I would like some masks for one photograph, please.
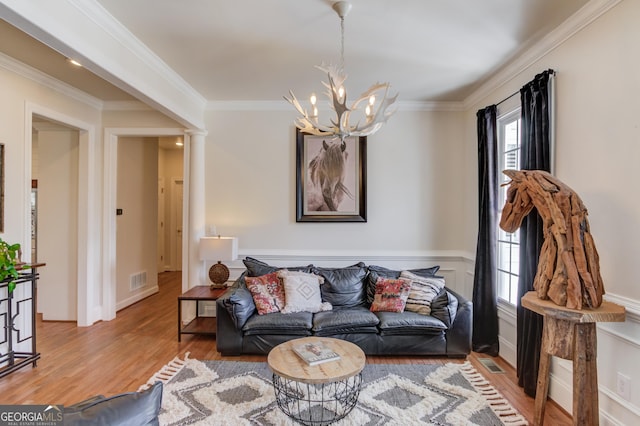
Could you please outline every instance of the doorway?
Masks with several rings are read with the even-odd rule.
[[[184,140],[185,136],[183,129],[145,128],[106,128],[105,133],[105,179],[104,230],[103,249],[106,254],[103,275],[102,316],[105,321],[115,318],[116,311],[155,292],[157,288],[157,273],[166,268],[173,249],[167,234],[172,227],[166,225],[171,213],[165,209],[173,203],[167,202],[172,198],[165,183],[172,180],[166,176],[181,176],[185,167],[187,155],[182,153],[182,147],[176,154],[163,149],[163,144],[170,143],[176,146],[176,139]],[[123,159],[120,154],[120,140],[129,139],[148,140],[154,139],[156,154],[153,159],[157,172],[144,174],[153,187],[144,191],[154,196],[153,206],[150,204],[130,212],[144,215],[146,220],[151,222],[153,229],[153,246],[143,248],[152,255],[138,265],[128,266],[129,270],[123,273],[120,267],[121,260],[118,251],[121,241],[130,238],[128,234],[118,236],[120,226],[119,221],[120,217],[112,212],[121,212],[126,215],[126,209],[118,207],[118,189],[127,186],[127,182],[121,182],[120,176],[123,170],[120,163]],[[133,275],[147,271],[146,281],[153,280],[153,288],[131,293],[132,285],[131,281],[137,282]],[[181,230],[186,224],[188,215],[183,215]],[[165,268],[158,266],[160,259],[164,260]],[[177,161],[163,161],[176,156]],[[164,210],[160,203],[164,200],[167,206]],[[165,228],[164,237],[160,236],[162,228]],[[172,170],[177,163],[179,172]],[[145,163],[152,161],[149,156]],[[122,284],[123,277],[128,283]],[[160,209],[166,213],[161,215]]]
[[[31,174],[32,178],[32,192],[30,196],[32,201],[31,240],[31,257],[33,262],[41,261],[46,263],[48,267],[39,269],[39,296],[37,300],[37,312],[42,314],[43,320],[76,321],[78,317],[78,225],[79,149],[80,133],[78,129],[34,114],[32,118]]]
[[[183,169],[182,137],[172,138],[170,144],[158,137],[123,136],[118,138],[117,153],[117,177],[116,198],[117,202],[116,219],[116,308],[120,310],[158,291],[158,274],[164,270],[182,271],[181,257],[183,205],[182,173]],[[158,267],[158,252],[165,258],[164,252],[172,255],[170,268]],[[167,180],[167,175],[180,175],[171,179],[172,183],[166,197],[162,182]],[[170,217],[170,238],[166,239],[163,218]]]
[[[184,222],[184,148],[183,136],[158,138],[159,148],[158,159],[159,181],[164,188],[157,190],[164,192],[163,197],[159,199],[159,212],[158,227],[161,233],[158,240],[164,240],[160,249],[164,262],[163,268],[158,271],[182,271],[182,246],[183,242],[182,238]]]
[[[182,255],[183,233],[182,227],[183,221],[183,186],[184,182],[182,178],[174,178],[172,182],[172,210],[171,220],[173,232],[172,235],[172,243],[173,263],[174,267],[171,269],[174,271],[182,271]]]

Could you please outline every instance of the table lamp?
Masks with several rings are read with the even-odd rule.
[[[201,260],[218,261],[214,263],[209,270],[209,277],[212,283],[211,288],[223,288],[229,277],[229,268],[222,263],[224,261],[232,261],[237,259],[237,253],[238,239],[235,237],[226,237],[217,236],[213,237],[202,237],[199,242],[199,255]]]

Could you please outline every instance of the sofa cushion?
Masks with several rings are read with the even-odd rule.
[[[321,312],[314,315],[313,320],[313,330],[314,334],[322,336],[345,333],[377,333],[377,324],[380,322],[377,316],[365,307],[355,307],[350,309],[342,309],[329,312]]]
[[[313,265],[301,266],[283,267],[273,266],[261,261],[251,257],[247,257],[242,261],[247,269],[247,276],[254,277],[261,276],[270,273],[275,272],[282,269],[287,269],[293,271],[298,271],[310,273]]]
[[[424,277],[412,273],[408,271],[402,271],[400,277],[408,280],[411,282],[409,295],[406,303],[405,310],[418,313],[424,315],[429,315],[431,312],[431,302],[440,292],[445,286],[445,282],[444,278],[432,276]]]
[[[256,307],[252,295],[246,287],[244,281],[244,276],[238,280],[238,286],[229,290],[233,292],[229,296],[229,297],[223,300],[224,305],[232,320],[238,330],[244,326],[246,322],[256,311]]]
[[[402,313],[390,312],[376,312],[380,322],[378,326],[381,335],[410,335],[433,334],[442,333],[448,328],[442,321],[432,316],[422,315],[415,313],[406,311]]]
[[[367,304],[372,304],[375,292],[375,285],[378,277],[392,278],[395,279],[399,278],[402,270],[394,270],[379,266],[373,265],[369,265],[368,268],[369,273],[366,282],[366,292]],[[427,268],[411,269],[407,271],[423,277],[430,276],[435,276],[440,267],[439,265]]]
[[[438,295],[431,303],[431,313],[430,315],[441,320],[449,329],[455,320],[459,303],[456,297],[445,289],[442,289]]]
[[[359,263],[355,265],[341,268],[327,268],[313,267],[313,272],[323,277],[325,282],[320,285],[322,300],[331,303],[334,309],[349,308],[357,306],[364,306],[366,302],[365,289],[366,276],[368,271],[364,263]]]
[[[285,293],[285,307],[280,311],[283,313],[288,313],[305,311],[314,313],[317,312],[331,310],[332,308],[331,304],[322,301],[320,290],[320,284],[324,281],[323,277],[314,274],[296,271],[280,270],[277,274],[283,281]]]
[[[109,425],[110,426],[131,425],[150,426],[159,424],[158,415],[161,407],[163,384],[158,381],[146,391],[125,393],[106,398],[101,396],[94,397],[89,400],[64,408],[63,419],[64,425],[77,426]]]
[[[378,312],[382,311],[391,312],[403,312],[405,307],[406,301],[408,297],[410,289],[410,281],[403,279],[393,279],[380,277],[377,281],[376,286],[376,290],[373,302],[370,308],[371,312]]]
[[[313,314],[309,312],[297,312],[288,314],[278,313],[272,313],[264,315],[254,315],[247,320],[243,328],[243,332],[247,335],[274,334],[305,336],[311,335],[312,321]]]
[[[246,285],[253,298],[258,314],[263,315],[269,313],[278,312],[284,308],[285,304],[285,296],[284,287],[281,280],[278,276],[278,272],[274,272],[257,277],[245,277]]]

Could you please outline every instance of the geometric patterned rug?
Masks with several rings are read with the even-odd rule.
[[[527,421],[468,363],[449,363],[444,365],[430,364],[367,364],[362,373],[362,386],[357,405],[349,415],[335,424],[336,426],[367,425],[402,425],[528,425]],[[162,406],[159,419],[161,425],[275,425],[291,425],[296,424],[279,410],[275,400],[271,371],[265,362],[213,361],[201,361],[190,359],[187,354],[184,360],[176,358],[151,378],[141,389],[159,380],[164,382]]]

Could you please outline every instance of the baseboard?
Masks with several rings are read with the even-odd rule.
[[[158,292],[159,290],[158,286],[154,285],[147,288],[145,288],[141,291],[130,297],[124,300],[120,301],[116,303],[116,311],[123,309],[141,300]]]
[[[514,345],[506,339],[500,336],[499,337],[499,356],[503,359],[513,367],[516,368],[517,360],[517,353],[515,345]]]

